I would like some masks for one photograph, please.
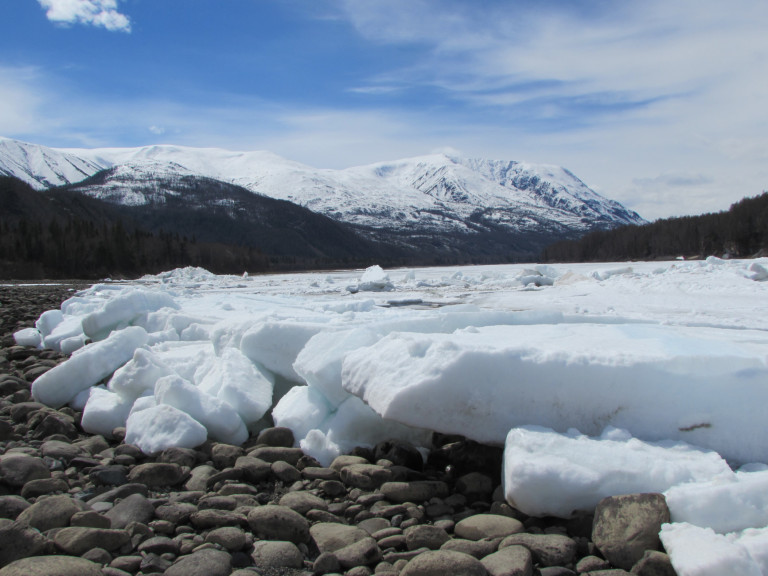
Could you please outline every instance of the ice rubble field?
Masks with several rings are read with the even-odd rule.
[[[302,449],[324,464],[350,448],[396,437],[428,447],[432,431],[461,434],[481,442],[505,444],[503,488],[509,502],[527,514],[566,516],[592,509],[604,496],[647,491],[665,492],[673,520],[660,534],[678,574],[768,574],[768,306],[768,260],[734,261],[710,258],[705,261],[601,265],[495,266],[382,271],[378,266],[362,271],[257,276],[216,276],[199,269],[180,269],[128,283],[104,282],[82,292],[40,317],[35,328],[16,333],[17,342],[72,352],[71,358],[33,382],[33,397],[47,404],[84,406],[82,425],[88,431],[107,435],[117,426],[126,426],[126,439],[151,454],[173,445],[193,447],[208,439],[238,444],[270,421],[292,429]]]

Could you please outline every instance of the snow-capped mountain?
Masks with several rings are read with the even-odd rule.
[[[382,231],[422,236],[447,234],[471,235],[506,232],[520,239],[529,234],[556,239],[580,234],[590,230],[645,222],[638,214],[596,193],[570,172],[560,167],[519,162],[475,159],[436,154],[339,170],[317,169],[265,152],[234,152],[218,149],[160,146],[126,149],[52,149],[0,138],[0,173],[19,177],[38,189],[76,182],[107,168],[111,169],[110,177],[78,188],[83,193],[115,203],[129,205],[157,202],[166,192],[149,184],[155,174],[163,179],[196,175],[232,183],[264,196],[286,200],[369,232],[372,238]]]

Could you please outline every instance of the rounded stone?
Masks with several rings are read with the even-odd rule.
[[[456,537],[472,540],[479,540],[485,538],[505,537],[510,535],[519,533],[524,531],[524,525],[519,521],[509,517],[491,514],[478,514],[464,519],[456,524],[454,530]]]
[[[17,522],[11,522],[7,520],[0,524],[0,566],[8,564],[17,560],[31,556],[35,556],[53,552],[50,541],[36,529]]]
[[[72,517],[78,512],[82,511],[84,507],[81,503],[66,495],[57,495],[39,499],[32,505],[25,510],[18,516],[17,521],[23,524],[28,525],[42,532],[55,528],[65,527],[69,525]]]
[[[28,482],[32,480],[47,478],[51,477],[50,470],[44,461],[40,458],[20,453],[11,453],[3,456],[0,460],[0,482],[4,483],[15,488],[21,488]]]
[[[105,515],[110,520],[112,528],[124,528],[133,522],[138,522],[144,524],[148,523],[154,515],[154,507],[148,499],[140,493],[136,493],[127,496],[112,507]]]
[[[232,570],[231,561],[231,557],[228,553],[212,548],[206,548],[198,551],[192,554],[180,557],[168,568],[163,572],[164,576],[229,576]]]
[[[506,537],[499,545],[500,550],[513,545],[523,545],[532,552],[535,562],[544,567],[569,565],[575,560],[577,553],[577,543],[572,539],[566,536],[558,534],[526,534],[521,533]]]
[[[129,481],[143,484],[149,487],[154,487],[173,486],[180,483],[186,476],[181,466],[172,463],[152,462],[136,465],[128,475]]]
[[[631,569],[634,564],[641,559],[646,550],[661,550],[661,543],[658,535],[662,524],[670,521],[670,513],[663,495],[656,493],[645,493],[616,496],[603,499],[596,508],[593,527],[592,540],[603,555],[614,566],[627,570]]]
[[[309,522],[297,512],[285,506],[275,505],[267,505],[252,509],[249,513],[247,519],[252,531],[257,537],[268,540],[280,540],[289,541],[297,544],[310,542]]]
[[[93,548],[99,547],[109,551],[117,550],[130,542],[130,534],[125,530],[106,529],[83,527],[66,527],[56,532],[53,538],[57,548],[68,554],[79,556]]]
[[[315,495],[305,491],[288,492],[280,498],[279,504],[288,507],[302,515],[313,509],[322,510],[324,511],[328,509],[327,503],[322,499]]]
[[[431,550],[435,550],[440,549],[443,544],[451,538],[443,529],[429,525],[417,525],[407,528],[404,532],[406,544],[408,550],[413,550],[421,548],[427,548]]]
[[[102,570],[100,565],[83,558],[68,556],[53,555],[49,556],[37,556],[18,560],[0,569],[0,576],[102,576]]]
[[[0,518],[4,518],[14,520],[25,510],[30,507],[30,503],[25,499],[17,495],[8,495],[4,496],[0,496]]]
[[[246,544],[246,537],[244,531],[236,527],[222,527],[209,531],[204,541],[219,545],[231,552],[237,551],[243,549]]]
[[[291,568],[298,569],[303,567],[303,555],[296,545],[292,542],[284,541],[259,541],[254,544],[251,556],[257,568]]]
[[[487,576],[487,570],[480,561],[469,555],[452,551],[429,551],[421,554],[412,559],[399,574],[403,576],[444,576],[448,574],[452,576]]]
[[[415,481],[411,482],[386,482],[379,488],[389,502],[402,503],[406,502],[421,503],[429,500],[434,497],[444,498],[449,495],[448,485],[441,481]]]
[[[522,546],[510,546],[487,556],[480,561],[490,576],[531,576],[533,573],[533,560],[531,552],[526,548]]]
[[[257,438],[257,444],[262,444],[274,447],[293,447],[295,441],[293,432],[289,428],[283,427],[272,427],[264,429],[260,432]]]

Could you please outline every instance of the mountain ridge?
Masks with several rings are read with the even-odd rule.
[[[577,237],[589,231],[645,222],[638,214],[595,192],[568,170],[558,166],[523,162],[466,158],[454,155],[433,154],[336,170],[313,168],[266,151],[236,152],[221,149],[158,145],[135,148],[57,149],[0,138],[0,174],[18,177],[41,191],[64,185],[87,195],[117,204],[132,205],[147,201],[146,191],[154,186],[160,200],[164,181],[193,176],[223,181],[273,199],[286,200],[354,228],[369,240],[399,245],[416,251],[428,237],[435,249],[453,253],[515,254],[529,258],[553,241]],[[83,181],[104,170],[110,170],[110,177],[90,186]],[[494,248],[483,247],[486,239]],[[146,177],[149,168],[156,175]]]

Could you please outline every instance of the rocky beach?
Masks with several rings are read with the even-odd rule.
[[[661,494],[638,494],[603,499],[594,514],[569,520],[528,517],[505,502],[501,485],[502,449],[438,433],[426,464],[415,448],[402,441],[385,441],[372,448],[360,447],[324,466],[294,446],[294,436],[288,428],[266,428],[240,446],[208,442],[195,449],[173,448],[151,456],[121,441],[125,430],[115,429],[111,438],[84,433],[79,424],[81,413],[67,407],[56,410],[31,400],[30,385],[38,376],[67,358],[58,352],[14,345],[13,332],[33,325],[42,312],[53,309],[85,284],[70,283],[0,286],[0,575],[121,576],[151,574],[195,576],[267,576],[400,574],[404,576],[460,575],[525,576],[563,576],[572,574],[662,576],[675,574],[657,536],[662,523],[669,521],[669,512]]]

